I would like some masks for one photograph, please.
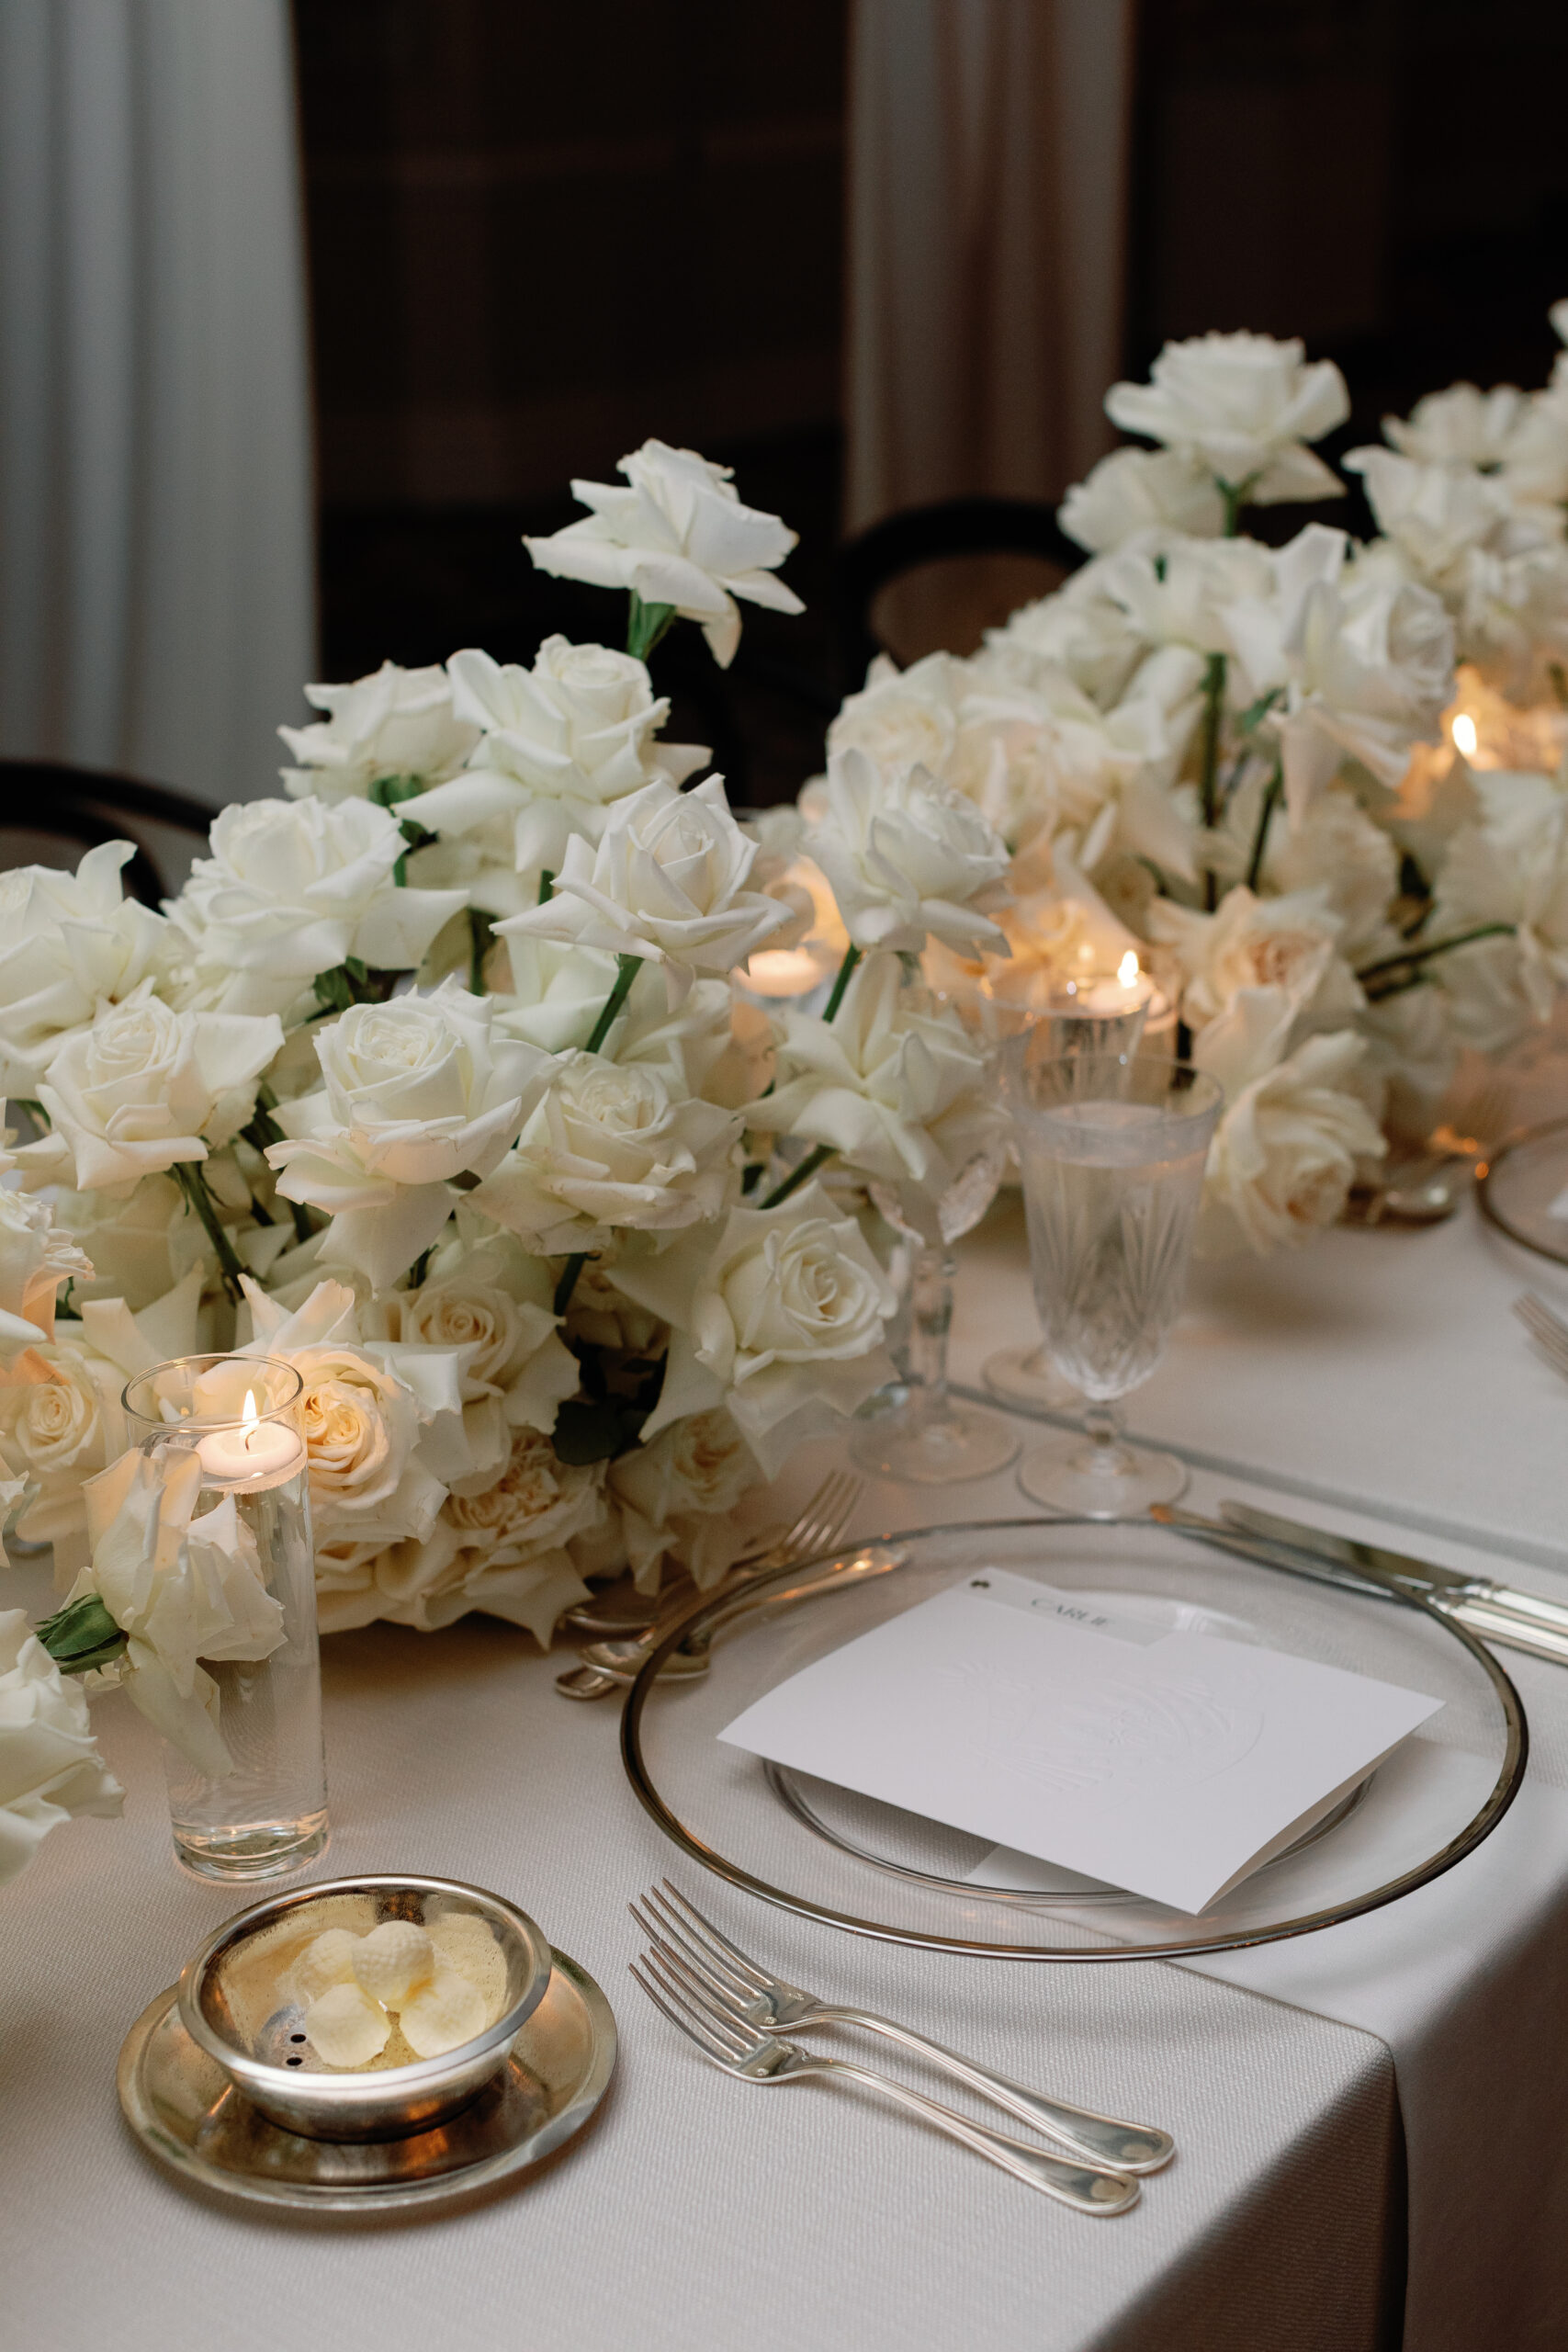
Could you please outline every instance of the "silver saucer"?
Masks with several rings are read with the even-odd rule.
[[[439,2127],[404,2139],[373,2143],[321,2143],[290,2133],[263,2118],[194,2041],[179,2021],[175,1985],[159,1994],[132,2026],[119,2053],[117,2083],[122,2109],[140,2143],[175,2177],[231,2199],[300,2211],[362,2218],[454,2202],[525,2173],[581,2132],[599,2105],[615,2067],[618,2038],[611,2006],[592,1977],[558,1950],[547,1992],[521,2030],[504,2065],[469,2105]]]

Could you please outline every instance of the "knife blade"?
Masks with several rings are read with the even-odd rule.
[[[1319,1556],[1372,1575],[1390,1577],[1433,1600],[1483,1605],[1492,1616],[1568,1639],[1568,1606],[1499,1583],[1358,1539],[1343,1536],[1235,1501],[1223,1501],[1220,1507],[1223,1519],[1247,1532],[1313,1552]]]
[[[1357,1568],[1319,1553],[1246,1532],[1230,1521],[1215,1521],[1165,1506],[1155,1506],[1150,1516],[1173,1531],[1258,1564],[1391,1600],[1418,1597],[1484,1641],[1510,1647],[1552,1662],[1568,1665],[1568,1633],[1526,1623],[1493,1607],[1483,1599],[1461,1597],[1450,1591],[1417,1592],[1410,1578],[1366,1566]]]

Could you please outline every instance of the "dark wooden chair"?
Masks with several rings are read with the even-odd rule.
[[[171,828],[206,839],[214,811],[183,794],[138,779],[51,761],[0,759],[0,867],[32,862],[56,863],[53,859],[36,860],[39,837],[85,851],[110,840],[130,838],[137,842],[136,853],[124,870],[124,884],[130,893],[154,910],[176,885],[160,865],[156,846],[142,837],[143,825]],[[6,835],[26,835],[25,854],[14,855]]]
[[[1032,556],[1067,574],[1086,561],[1085,552],[1062,532],[1054,508],[1040,502],[976,494],[896,513],[873,526],[840,548],[836,562],[834,628],[838,667],[849,688],[858,687],[873,657],[887,650],[873,621],[877,594],[896,579],[924,566],[961,558],[1005,554]]]

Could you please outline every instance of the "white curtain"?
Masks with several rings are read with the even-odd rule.
[[[0,0],[0,752],[116,769],[182,789],[213,805],[276,789],[276,724],[300,713],[300,683],[314,671],[312,486],[301,215],[290,25],[287,0]]]
[[[846,525],[858,529],[891,511],[963,493],[988,492],[1055,499],[1115,440],[1100,403],[1120,368],[1133,0],[852,0],[851,58]]]

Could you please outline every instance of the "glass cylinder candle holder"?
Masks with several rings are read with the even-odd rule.
[[[257,1573],[282,1616],[282,1640],[261,1659],[201,1661],[218,1691],[218,1731],[232,1767],[220,1775],[205,1772],[167,1739],[163,1744],[175,1856],[184,1868],[205,1879],[242,1882],[282,1876],[304,1868],[325,1849],[328,1834],[312,1540],[299,1374],[281,1360],[227,1354],[200,1354],[164,1362],[137,1375],[122,1392],[130,1444],[154,1460],[195,1452],[201,1468],[197,1510],[205,1513],[231,1498],[239,1522],[254,1545]]]

